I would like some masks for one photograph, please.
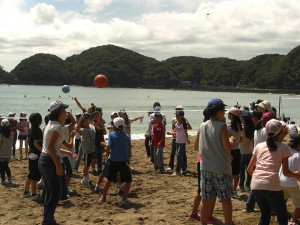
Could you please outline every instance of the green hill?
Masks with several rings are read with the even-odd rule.
[[[147,57],[130,50],[112,45],[105,45],[84,50],[81,54],[71,56],[63,60],[55,55],[45,54],[37,54],[21,61],[9,74],[0,68],[0,82],[4,82],[9,77],[10,83],[27,84],[43,84],[47,85],[51,84],[55,85],[70,84],[92,86],[94,76],[98,74],[104,74],[109,78],[109,87],[133,87],[190,88],[234,88],[238,86],[243,88],[247,88],[300,89],[300,46],[293,49],[286,56],[275,54],[266,54],[257,56],[249,60],[240,61],[227,58],[204,58],[188,56],[173,57],[161,62],[153,58]]]

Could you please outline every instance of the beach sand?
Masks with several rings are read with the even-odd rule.
[[[188,219],[187,214],[191,212],[193,201],[197,188],[197,171],[196,167],[197,153],[193,149],[193,143],[187,147],[188,165],[188,172],[187,176],[171,176],[171,173],[159,174],[155,173],[152,165],[146,155],[144,144],[144,140],[135,140],[133,150],[132,167],[134,167],[132,187],[129,197],[131,204],[122,208],[119,204],[121,200],[121,196],[117,195],[117,187],[114,183],[110,189],[106,203],[98,203],[99,195],[91,193],[93,187],[96,181],[97,177],[90,175],[90,179],[92,183],[92,189],[85,188],[80,183],[81,175],[75,175],[71,182],[70,188],[76,192],[67,200],[59,202],[55,215],[58,222],[63,225],[86,224],[118,224],[122,225],[143,224],[175,224],[200,224],[200,222]],[[28,164],[27,160],[9,162],[12,173],[13,184],[10,186],[0,186],[0,224],[41,224],[42,218],[43,206],[38,204],[30,199],[22,198],[22,194],[28,171]],[[238,192],[238,198],[233,200],[233,218],[234,224],[249,225],[257,224],[259,219],[260,213],[243,213],[248,192]],[[168,138],[164,153],[165,164],[167,168],[171,146],[171,139]],[[223,220],[221,203],[217,200],[214,215]],[[290,200],[288,202],[288,208],[290,212],[293,210]],[[276,220],[273,216],[270,224],[276,224]],[[191,137],[191,143],[194,142],[195,137]],[[79,171],[83,168],[81,164]],[[102,183],[101,190],[104,184]]]

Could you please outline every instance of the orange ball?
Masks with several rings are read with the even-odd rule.
[[[96,76],[95,75],[94,81],[94,85],[99,88],[103,88],[107,86],[108,82],[108,80],[106,76],[101,74],[100,74]]]

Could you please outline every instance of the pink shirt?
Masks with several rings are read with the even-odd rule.
[[[291,150],[289,146],[280,142],[276,142],[278,147],[276,151],[271,152],[268,148],[266,142],[264,142],[259,144],[254,148],[253,155],[255,155],[257,159],[256,166],[255,170],[252,177],[251,186],[251,190],[261,190],[278,191],[282,190],[281,185],[280,187],[279,171],[282,161],[282,159],[291,156]]]

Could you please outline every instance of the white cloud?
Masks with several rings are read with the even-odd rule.
[[[30,11],[30,15],[35,23],[38,24],[51,24],[54,20],[56,16],[56,10],[54,6],[45,4],[46,3],[42,3],[35,5]]]
[[[189,10],[177,11],[173,10],[157,13],[149,12],[134,20],[122,19],[116,17],[106,22],[97,19],[95,14],[75,12],[70,11],[66,12],[45,3],[37,5],[27,12],[21,11],[24,1],[0,1],[0,27],[1,31],[0,42],[0,64],[7,70],[11,70],[23,59],[39,52],[55,54],[62,58],[78,53],[90,47],[108,44],[115,44],[161,60],[174,56],[183,55],[191,55],[203,57],[227,57],[239,59],[248,59],[259,54],[270,53],[278,53],[285,54],[299,44],[300,30],[300,16],[298,12],[300,5],[298,0],[283,1],[281,0],[223,0],[207,1],[189,0]],[[180,0],[156,0],[163,5],[172,2],[173,6],[180,4]],[[140,4],[150,2],[150,0],[132,0]],[[4,6],[11,10],[7,14]]]
[[[115,0],[84,0],[84,4],[86,5],[86,11],[90,12],[95,13],[100,11],[112,3]]]

